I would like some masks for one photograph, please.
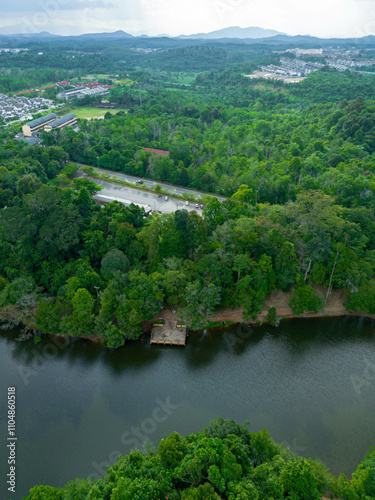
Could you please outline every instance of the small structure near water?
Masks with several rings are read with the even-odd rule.
[[[181,345],[185,346],[186,342],[186,335],[187,331],[186,326],[174,320],[161,320],[160,322],[154,323],[152,330],[151,337],[151,344],[177,345]]]

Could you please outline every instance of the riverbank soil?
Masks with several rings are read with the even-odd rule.
[[[306,312],[300,315],[294,315],[288,304],[291,297],[292,292],[287,292],[277,291],[269,295],[263,303],[263,310],[257,316],[255,320],[250,320],[249,323],[261,323],[266,322],[266,317],[270,308],[275,307],[277,316],[287,319],[290,318],[312,318],[332,316],[334,317],[348,315],[369,317],[375,319],[375,315],[361,314],[355,311],[348,311],[344,305],[346,298],[346,292],[341,289],[333,290],[329,296],[324,308],[321,312],[316,313]],[[212,316],[211,321],[226,321],[230,320],[236,322],[243,322],[243,309],[225,309],[227,310],[218,311]],[[327,288],[320,285],[312,285],[316,292],[322,294],[325,299],[327,292]]]
[[[265,323],[268,311],[271,307],[275,307],[277,316],[281,318],[314,318],[332,316],[332,317],[343,316],[366,316],[375,319],[375,315],[364,314],[354,311],[348,311],[344,305],[347,292],[341,289],[331,291],[323,310],[317,313],[307,312],[300,315],[294,315],[288,304],[292,293],[291,291],[287,292],[277,291],[269,295],[263,303],[263,310],[258,313],[255,319],[250,319],[247,323]],[[212,322],[218,322],[231,321],[235,323],[239,323],[244,322],[243,315],[245,309],[237,308],[227,308],[215,312],[208,320]],[[155,318],[144,324],[144,328],[148,329],[154,321],[161,318],[165,319],[174,320],[178,319],[177,311],[166,310],[162,310]],[[325,299],[327,294],[327,288],[321,285],[312,285],[316,292],[322,294]]]

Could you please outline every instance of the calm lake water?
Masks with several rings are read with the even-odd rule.
[[[94,477],[105,470],[106,464],[114,461],[118,453],[125,454],[136,444],[140,445],[147,438],[156,443],[165,435],[175,430],[183,435],[200,430],[217,417],[233,418],[240,423],[249,420],[251,431],[267,428],[275,440],[289,445],[299,455],[321,459],[336,474],[343,472],[350,475],[375,441],[375,322],[366,318],[339,318],[285,321],[277,328],[266,326],[250,329],[243,327],[190,334],[186,348],[150,346],[148,339],[113,352],[83,341],[65,344],[46,339],[36,345],[32,342],[14,342],[15,334],[0,333],[0,499],[22,498],[33,485],[44,483],[59,486],[77,477]],[[8,494],[5,485],[7,471],[7,434],[6,403],[8,386],[15,386],[17,393],[17,494]]]

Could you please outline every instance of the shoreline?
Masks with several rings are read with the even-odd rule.
[[[255,325],[268,324],[266,317],[270,308],[275,307],[277,316],[281,319],[302,319],[349,316],[360,317],[365,317],[375,320],[375,314],[369,314],[351,310],[347,310],[344,305],[346,294],[343,290],[333,290],[323,310],[317,313],[309,312],[305,312],[299,315],[293,313],[288,304],[292,291],[288,292],[276,291],[267,296],[263,304],[263,310],[257,314],[256,318],[245,321],[243,318],[244,309],[240,308],[227,308],[214,312],[212,316],[208,319],[210,323],[230,322]],[[157,319],[177,319],[177,314],[170,310],[164,309],[145,325],[149,326]],[[327,288],[320,285],[312,285],[315,290],[325,296],[327,292]]]
[[[278,319],[283,320],[304,319],[334,317],[345,317],[343,316],[369,318],[375,321],[375,314],[362,313],[354,310],[347,310],[344,305],[346,295],[346,291],[340,290],[333,290],[323,310],[317,313],[309,312],[305,312],[299,315],[293,313],[288,304],[292,292],[283,292],[279,290],[268,295],[263,304],[263,310],[258,313],[255,319],[251,318],[246,321],[243,318],[244,309],[228,307],[214,312],[211,316],[207,318],[207,324],[199,329],[189,329],[197,332],[207,329],[211,329],[227,327],[233,324],[255,325],[260,326],[268,323],[267,318],[268,310],[274,306]],[[152,324],[159,319],[174,320],[178,320],[178,313],[169,309],[162,309],[160,312],[148,321],[142,323],[142,328],[143,334],[136,340],[143,342],[143,335],[151,333]],[[104,339],[96,334],[89,336],[77,336],[79,337],[57,335],[52,332],[44,336],[61,340],[66,339],[70,342],[77,340],[82,340],[91,342],[105,347],[105,343]],[[20,323],[15,327],[31,332],[32,330],[33,337],[40,336],[39,330],[33,330],[30,325]],[[316,292],[326,295],[327,289],[320,285],[312,285]],[[5,330],[4,325],[1,329]]]

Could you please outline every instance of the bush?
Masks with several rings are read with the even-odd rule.
[[[373,281],[369,283],[362,285],[357,292],[349,294],[347,302],[345,305],[346,309],[350,310],[353,309],[358,311],[362,313],[375,314],[375,282]]]
[[[308,311],[316,313],[324,308],[324,297],[320,294],[316,294],[314,289],[309,285],[304,284],[299,286],[293,291],[289,304],[291,308],[293,313],[298,315]]]
[[[15,304],[23,297],[32,293],[35,288],[35,284],[33,279],[25,276],[26,277],[20,277],[15,279],[4,287],[0,295],[0,307],[3,307],[9,304]]]
[[[266,318],[266,321],[273,326],[277,326],[279,322],[279,317],[277,316],[276,309],[275,307],[271,307],[268,311]]]

